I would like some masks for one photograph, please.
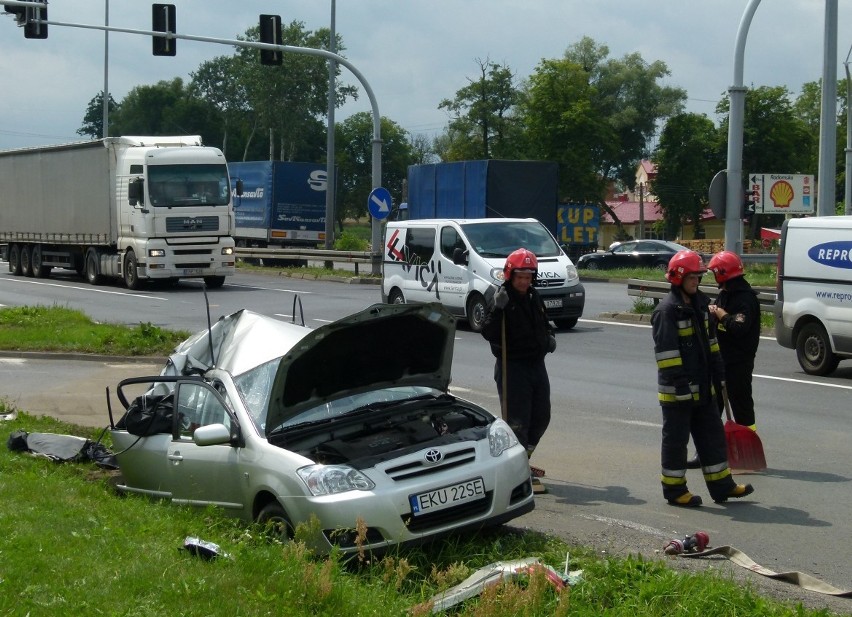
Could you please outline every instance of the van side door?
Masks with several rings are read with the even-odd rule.
[[[439,250],[435,257],[437,264],[437,282],[439,299],[453,314],[462,314],[458,311],[463,312],[466,296],[470,286],[470,272],[467,266],[454,263],[453,256],[456,249],[469,253],[469,248],[465,242],[461,233],[453,225],[442,225],[439,231]]]

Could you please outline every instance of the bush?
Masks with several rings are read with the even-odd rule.
[[[367,251],[369,245],[368,241],[358,237],[348,231],[344,231],[334,242],[334,249],[344,251]]]

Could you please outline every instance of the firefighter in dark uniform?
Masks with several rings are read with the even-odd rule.
[[[661,479],[664,498],[674,506],[701,506],[701,497],[690,492],[687,486],[687,445],[691,434],[700,458],[704,480],[712,499],[718,503],[752,494],[754,488],[749,484],[736,484],[728,467],[726,437],[715,399],[715,384],[723,379],[723,367],[715,332],[715,324],[711,322],[708,309],[709,299],[698,287],[701,277],[706,271],[700,256],[691,250],[683,250],[676,253],[669,262],[665,278],[671,283],[671,291],[655,308],[651,318],[658,377],[658,395],[663,417],[661,460]]]
[[[530,457],[549,424],[551,416],[550,385],[545,363],[545,354],[555,351],[556,341],[549,324],[541,298],[533,286],[537,271],[537,257],[524,247],[510,253],[504,265],[504,281],[493,297],[482,330],[482,335],[490,344],[491,352],[496,358],[494,376],[500,400],[507,421]],[[506,375],[503,374],[504,342],[505,348]],[[541,483],[534,482],[534,489]]]
[[[756,431],[756,424],[752,391],[752,380],[755,358],[759,343],[761,308],[756,293],[745,279],[743,264],[738,254],[728,251],[723,251],[713,256],[708,267],[713,273],[720,290],[715,304],[708,308],[717,321],[717,336],[723,361],[727,394],[735,422]],[[720,399],[719,409],[724,411],[724,402]]]

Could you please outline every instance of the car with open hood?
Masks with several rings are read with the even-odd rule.
[[[201,507],[214,505],[243,520],[272,526],[281,534],[292,535],[295,527],[316,517],[320,531],[307,541],[319,553],[337,545],[345,552],[382,549],[392,545],[426,540],[452,531],[501,524],[534,509],[527,454],[506,422],[480,406],[448,393],[455,331],[454,317],[437,303],[418,305],[377,305],[316,329],[242,310],[221,319],[178,346],[159,375],[122,379],[116,393],[125,411],[118,421],[109,420],[120,473],[119,490]]]

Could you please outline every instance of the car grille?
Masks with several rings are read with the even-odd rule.
[[[170,233],[185,232],[205,232],[218,231],[219,227],[219,217],[215,216],[207,216],[191,217],[168,217],[166,220],[166,231]]]
[[[409,514],[400,517],[411,532],[421,532],[440,527],[462,520],[482,515],[490,510],[493,499],[493,491],[487,491],[484,498],[476,501],[464,503],[453,507],[416,517]]]
[[[565,284],[565,279],[559,278],[555,278],[551,279],[537,279],[533,286],[536,288],[559,287]]]
[[[401,481],[413,478],[425,476],[444,471],[451,468],[474,462],[476,457],[474,447],[467,447],[456,451],[444,451],[442,460],[437,463],[428,463],[423,459],[412,461],[396,466],[385,469],[386,475],[395,481]]]

